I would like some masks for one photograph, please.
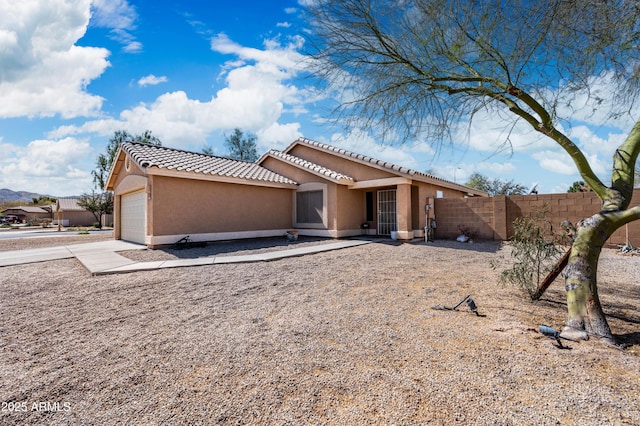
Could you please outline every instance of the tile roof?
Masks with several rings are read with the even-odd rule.
[[[231,159],[159,146],[130,142],[125,142],[121,147],[134,161],[140,168],[154,168],[186,172],[195,174],[215,176],[267,183],[297,185],[295,181],[271,171],[255,163]]]
[[[416,178],[426,180],[431,182],[436,181],[444,185],[463,188],[470,193],[487,196],[487,194],[481,191],[471,188],[434,176],[408,168],[360,154],[354,153],[345,149],[318,142],[305,138],[299,138],[284,150],[285,153],[289,152],[296,144],[307,145],[326,152],[340,155],[344,157],[353,159],[362,163],[366,163],[383,168],[396,173],[402,174]]]
[[[349,176],[301,158],[275,150],[270,150],[267,154],[307,170],[315,174],[340,182],[353,183],[354,179]]]

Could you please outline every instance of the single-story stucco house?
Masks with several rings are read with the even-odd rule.
[[[78,205],[79,198],[59,198],[56,202],[53,220],[54,225],[59,221],[62,226],[93,226],[97,221],[93,213]]]
[[[288,230],[296,230],[299,234],[337,238],[358,235],[393,235],[404,240],[422,236],[432,210],[434,198],[488,196],[484,192],[386,162],[300,137],[283,151],[270,150],[254,163],[240,161],[198,153],[132,142],[123,143],[117,154],[107,182],[107,189],[114,191],[114,238],[147,244],[151,247],[172,244],[187,235],[194,241],[210,241],[285,235]]]
[[[14,207],[8,208],[2,211],[2,216],[7,216],[12,215],[17,217],[19,221],[25,223],[34,221],[38,221],[51,218],[51,206],[18,206]]]

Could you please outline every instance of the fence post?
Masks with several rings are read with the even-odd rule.
[[[507,206],[506,201],[507,197],[504,195],[497,195],[492,197],[493,216],[494,220],[493,226],[494,232],[494,240],[508,240],[507,212]]]

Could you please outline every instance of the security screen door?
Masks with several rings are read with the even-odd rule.
[[[378,196],[378,222],[377,233],[380,235],[390,235],[392,231],[397,231],[397,218],[396,195],[396,189],[391,189],[389,190],[379,190],[377,194]]]

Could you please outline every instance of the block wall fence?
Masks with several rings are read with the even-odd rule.
[[[476,239],[495,240],[508,240],[512,235],[512,223],[516,218],[528,216],[535,211],[544,208],[549,212],[546,217],[557,231],[561,231],[560,222],[568,220],[575,225],[581,220],[594,214],[600,210],[601,202],[594,193],[589,192],[573,193],[483,197],[473,197],[461,199],[443,198],[433,200],[437,226],[434,237],[442,239],[455,239],[460,233],[459,226],[463,225],[477,232]],[[626,244],[627,237],[632,246],[636,247],[640,246],[640,220],[629,223],[616,231],[608,241],[609,246],[613,247]],[[640,190],[635,188],[631,206],[640,204]]]

